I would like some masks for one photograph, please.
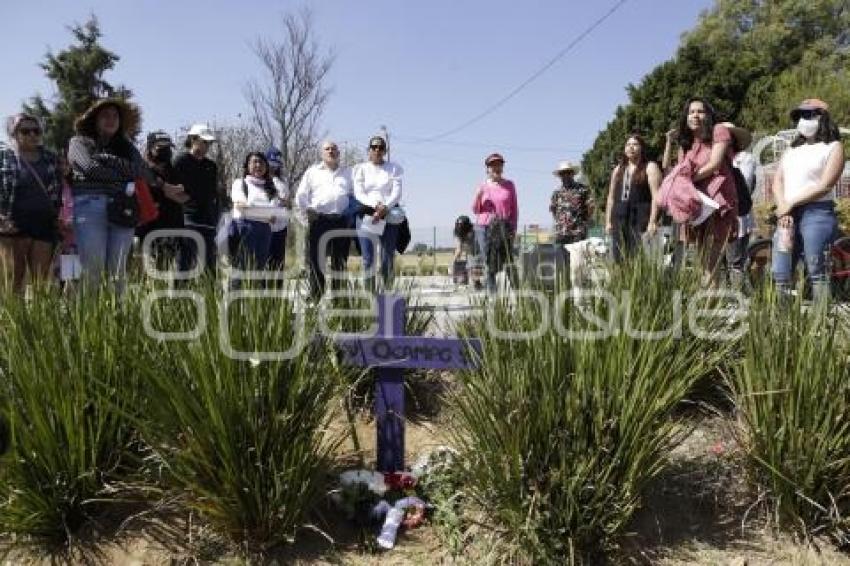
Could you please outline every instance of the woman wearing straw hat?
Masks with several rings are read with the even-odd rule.
[[[625,256],[630,256],[636,251],[643,235],[654,236],[657,227],[658,205],[657,194],[661,179],[661,170],[655,162],[647,160],[644,140],[639,134],[632,134],[627,139],[619,162],[612,172],[608,193],[606,211],[606,232],[612,236],[612,249],[614,260],[619,263]]]
[[[97,284],[105,274],[116,280],[116,290],[122,291],[127,260],[135,231],[132,206],[134,202],[134,181],[141,177],[151,187],[160,187],[177,192],[180,187],[161,182],[145,164],[140,153],[131,140],[139,130],[140,115],[137,107],[120,98],[107,98],[96,101],[75,123],[76,134],[69,142],[68,159],[72,172],[72,188],[74,199],[74,227],[84,278],[88,284]]]
[[[780,166],[771,186],[777,203],[776,213],[779,220],[773,243],[772,269],[774,280],[781,292],[788,289],[797,259],[802,255],[805,262],[807,274],[813,283],[813,292],[816,299],[826,298],[829,294],[829,282],[826,276],[825,253],[837,230],[837,221],[835,213],[835,186],[844,168],[844,153],[839,130],[830,117],[828,105],[820,99],[805,99],[789,115],[795,123],[798,134],[788,150],[783,154]],[[783,232],[789,235],[786,242],[781,241]]]

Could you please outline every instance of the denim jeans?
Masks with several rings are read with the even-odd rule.
[[[495,293],[497,289],[496,280],[497,271],[493,269],[488,258],[488,253],[489,249],[488,242],[488,227],[483,225],[474,225],[474,231],[475,239],[480,261],[484,268],[485,273],[486,287],[488,292]],[[514,286],[518,286],[518,279],[513,264],[512,252],[506,267],[506,273]],[[512,249],[512,242],[508,242],[508,250]]]
[[[399,230],[399,225],[387,223],[383,233],[378,237],[381,247],[381,258],[380,273],[385,287],[389,287],[393,271],[393,266]],[[374,240],[363,235],[358,234],[364,271],[368,272],[372,269],[375,259]],[[362,218],[357,218],[357,225],[359,233],[362,222]],[[366,277],[371,278],[371,274]]]
[[[812,282],[816,297],[828,296],[829,288],[828,274],[826,272],[826,255],[837,231],[837,220],[834,210],[834,203],[830,201],[809,203],[796,207],[792,212],[794,223],[794,237],[793,252],[778,252],[778,231],[773,235],[772,270],[773,278],[777,285],[787,287],[791,285],[791,279],[800,256],[804,259],[807,275]]]
[[[123,290],[127,261],[135,232],[134,228],[118,226],[109,222],[107,216],[107,205],[108,197],[104,195],[92,194],[74,196],[74,231],[84,279],[87,284],[98,285],[105,275],[116,280],[116,288],[119,293]]]

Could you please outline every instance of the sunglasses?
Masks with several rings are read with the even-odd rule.
[[[41,129],[39,128],[19,128],[17,132],[23,135],[40,135],[41,133]]]
[[[369,148],[371,150],[380,151],[384,151],[386,150],[385,146],[381,145],[370,145]]]
[[[804,119],[809,120],[821,115],[823,113],[817,109],[806,109],[804,110],[797,110],[795,113],[798,117]]]

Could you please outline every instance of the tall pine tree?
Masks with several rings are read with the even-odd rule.
[[[52,109],[40,94],[35,95],[28,104],[23,105],[24,111],[40,117],[45,125],[45,144],[57,150],[64,150],[73,132],[73,121],[99,98],[116,96],[129,99],[133,93],[121,85],[113,86],[103,78],[104,73],[115,66],[120,57],[99,44],[102,34],[96,17],[92,16],[85,24],[75,24],[68,28],[75,40],[74,44],[56,54],[48,52],[40,65],[50,79],[55,82],[57,93]]]

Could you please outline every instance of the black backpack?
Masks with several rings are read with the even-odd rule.
[[[753,203],[749,187],[742,172],[729,161],[729,164],[736,187],[738,206],[737,216],[746,216],[752,209]]]

